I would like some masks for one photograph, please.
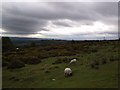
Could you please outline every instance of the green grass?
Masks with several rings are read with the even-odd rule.
[[[117,88],[118,86],[118,61],[114,61],[110,62],[109,59],[111,56],[118,57],[118,52],[114,52],[114,50],[116,50],[119,48],[114,48],[113,50],[113,46],[106,46],[104,47],[103,47],[98,51],[94,53],[88,53],[80,55],[70,56],[66,56],[52,57],[44,59],[42,59],[42,62],[38,64],[34,65],[26,65],[25,67],[18,69],[7,69],[5,66],[3,69],[3,88]],[[77,63],[72,65],[68,66],[68,63],[54,64],[55,65],[51,64],[59,58],[66,58],[64,57],[69,58],[78,57]],[[65,67],[69,67],[71,68],[73,72],[73,76],[71,77],[65,78],[64,75],[64,71]],[[97,59],[100,62],[99,69],[94,69],[90,67],[90,63]],[[102,57],[107,59],[107,63],[105,64],[101,64]],[[46,74],[46,70],[50,72]],[[51,80],[53,79],[57,79],[55,81]],[[57,66],[59,68],[54,68]],[[82,64],[84,65],[81,65]]]
[[[71,77],[67,78],[64,77],[63,72],[64,69],[66,65],[64,64],[62,64],[56,65],[60,67],[58,68],[52,68],[50,71],[50,73],[45,73],[45,70],[41,70],[41,67],[43,67],[42,63],[37,65],[29,65],[23,68],[14,70],[7,70],[5,67],[3,70],[3,87],[16,88],[34,88],[46,88],[44,87],[51,88],[101,88],[116,88],[117,86],[117,66],[117,61],[113,62],[110,62],[104,65],[100,65],[100,68],[98,70],[94,69],[91,69],[91,67],[83,65],[80,65],[81,61],[79,60],[77,64],[75,65],[70,66],[74,73],[75,74]],[[11,80],[10,79],[10,78],[15,77],[17,79],[21,79],[19,81],[15,80],[16,79]],[[52,58],[48,58],[50,59],[46,59],[44,63],[51,60],[52,62]],[[56,80],[54,81],[51,79],[55,78]],[[49,66],[51,64],[45,64]]]
[[[15,88],[19,87],[20,88],[39,88],[46,88],[44,87],[51,88],[101,88],[116,88],[117,86],[117,62],[113,62],[105,65],[102,65],[99,70],[93,69],[92,69],[89,67],[81,66],[78,64],[74,66],[71,66],[72,70],[74,71],[74,75],[72,77],[66,78],[65,78],[63,74],[64,66],[64,65],[57,69],[50,70],[50,73],[45,73],[44,70],[40,70],[40,64],[35,66],[28,66],[24,68],[17,70],[9,71],[5,69],[4,68],[3,74],[6,73],[6,75],[3,75],[3,87]],[[8,80],[12,77],[14,77],[20,79],[20,81],[10,80]],[[57,79],[54,81],[52,81],[53,78]]]

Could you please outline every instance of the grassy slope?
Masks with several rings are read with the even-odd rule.
[[[73,71],[74,73],[72,77],[66,78],[65,78],[63,74],[64,68],[69,64],[65,63],[53,65],[51,63],[55,61],[59,57],[53,57],[42,60],[43,61],[39,64],[35,65],[26,65],[26,67],[20,69],[8,70],[4,67],[3,70],[3,87],[10,88],[32,88],[116,88],[118,84],[117,78],[118,72],[118,61],[110,62],[109,59],[110,56],[118,56],[118,53],[113,51],[111,46],[107,46],[107,48],[102,49],[97,52],[89,54],[86,54],[82,56],[76,56],[78,57],[78,61],[77,61],[76,65],[73,65],[69,66]],[[89,65],[92,61],[92,60],[101,58],[102,57],[106,57],[108,60],[107,64],[101,65],[100,65],[99,69],[92,69]],[[46,69],[48,69],[45,67],[52,67],[52,69],[49,68],[50,73],[45,73]],[[61,58],[68,57],[69,56],[65,56],[60,56]],[[56,80],[54,81],[51,79],[55,78]],[[55,66],[57,66],[60,68],[55,68]],[[77,57],[75,56],[70,56],[69,57]],[[43,70],[44,68],[45,70]],[[82,64],[84,65],[81,65]]]

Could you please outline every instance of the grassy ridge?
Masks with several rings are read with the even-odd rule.
[[[62,55],[56,54],[56,56],[50,56],[43,58],[39,64],[32,65],[28,64],[25,64],[25,67],[24,67],[17,69],[7,69],[7,67],[3,67],[3,88],[49,88],[117,88],[118,83],[118,50],[118,46],[117,48],[118,42],[116,41],[107,41],[105,42],[101,42],[103,43],[97,42],[81,43],[77,43],[64,45],[56,46],[50,47],[52,46],[43,47],[38,49],[37,47],[30,48],[24,50],[30,55],[37,55],[34,53],[39,52],[39,54],[42,48],[46,53],[44,54],[47,55],[51,55],[47,52],[57,52],[55,51],[54,51],[53,47],[59,49],[58,51],[61,51],[63,54],[62,50],[64,51],[63,49],[69,50],[69,52],[73,52],[73,50],[75,54],[67,54]],[[64,62],[56,64],[51,64],[57,60],[61,59],[65,59],[63,58],[69,58],[67,59],[76,58],[78,59],[76,64],[75,64],[68,66],[68,63],[64,63]],[[73,71],[73,76],[68,78],[65,78],[63,72],[65,67],[70,67]],[[99,62],[98,69],[92,68],[90,64],[94,62],[94,60],[97,60]],[[106,62],[104,65],[102,62],[103,58],[105,58]],[[113,56],[115,60],[113,61],[112,62],[112,58]],[[57,79],[55,81],[51,80],[53,79]],[[91,51],[94,50],[96,51]],[[30,51],[31,49],[31,53]]]

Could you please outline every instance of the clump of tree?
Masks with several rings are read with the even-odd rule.
[[[15,48],[10,38],[8,37],[2,37],[2,51],[7,51],[11,50]]]

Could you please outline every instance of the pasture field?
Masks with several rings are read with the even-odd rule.
[[[110,40],[112,41],[90,41],[66,43],[65,44],[48,46],[40,46],[25,48],[23,48],[19,51],[11,51],[3,52],[3,67],[2,71],[3,77],[2,76],[3,81],[2,84],[3,88],[118,88],[118,75],[119,77],[118,69],[119,55],[118,51],[119,41],[114,41]],[[64,74],[64,70],[67,66],[71,68],[73,72],[73,76],[65,78]],[[76,63],[69,65],[69,61],[74,58],[77,58],[77,63]],[[20,64],[22,65],[18,67],[19,63]]]

